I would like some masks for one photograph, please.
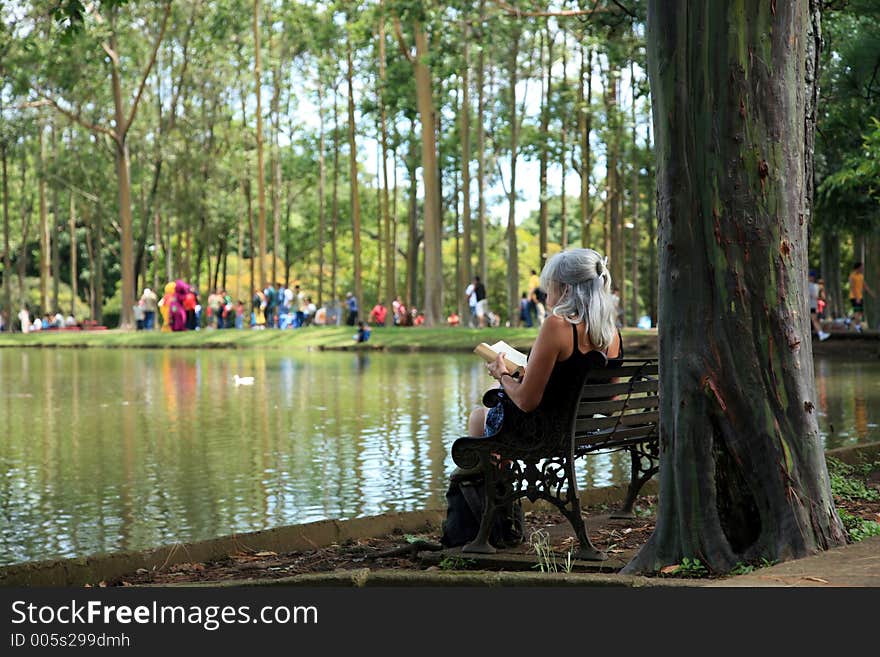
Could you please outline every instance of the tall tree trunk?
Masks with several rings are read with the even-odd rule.
[[[488,268],[486,252],[486,220],[485,183],[486,169],[485,154],[485,94],[484,90],[485,66],[485,48],[479,48],[476,85],[478,94],[477,151],[478,167],[477,171],[478,197],[478,269],[482,282],[486,285],[488,278]],[[480,36],[481,40],[486,39],[485,22],[485,0],[480,0],[479,11]]]
[[[442,262],[442,228],[439,214],[440,202],[440,189],[438,175],[438,163],[435,132],[433,90],[431,73],[427,61],[429,53],[427,36],[422,26],[416,21],[414,27],[416,50],[414,65],[416,89],[416,99],[421,123],[422,165],[425,195],[423,208],[424,218],[424,262],[425,268],[423,305],[426,327],[442,325],[443,295]]]
[[[325,254],[324,250],[326,235],[325,198],[326,176],[325,147],[324,102],[324,94],[323,81],[319,75],[317,87],[319,123],[319,176],[318,199],[318,219],[319,227],[318,236],[319,258],[317,307],[323,307],[324,303]]]
[[[547,180],[548,166],[550,106],[552,101],[552,78],[553,48],[555,37],[551,32],[549,20],[545,27],[547,46],[547,61],[544,73],[546,74],[542,99],[540,130],[539,201],[539,250],[540,264],[542,269],[547,258],[549,217]]]
[[[51,312],[60,312],[59,295],[60,270],[59,237],[61,230],[59,199],[59,193],[58,186],[54,184],[52,194],[52,208],[53,222],[51,228],[52,236],[50,240],[51,262],[52,294],[52,301]],[[52,161],[57,163],[57,134],[54,120],[51,124]]]
[[[410,151],[408,157],[408,177],[410,184],[408,216],[407,276],[407,291],[406,306],[409,310],[417,303],[419,248],[419,244],[417,192],[416,165],[417,160],[416,149],[416,143],[413,138],[410,142]],[[415,135],[415,127],[414,122],[411,126],[411,134]]]
[[[39,205],[40,265],[40,297],[41,313],[49,313],[49,283],[51,263],[51,255],[50,248],[51,236],[48,218],[46,195],[46,161],[44,137],[44,126],[40,123],[38,132],[39,150],[38,191]]]
[[[679,0],[650,0],[648,7],[648,63],[653,96],[660,216],[660,501],[655,532],[626,571],[653,571],[686,558],[698,558],[713,572],[727,572],[737,563],[796,558],[845,543],[845,533],[834,507],[818,428],[808,307],[804,291],[807,278],[807,248],[805,155],[812,123],[804,118],[805,38],[810,19],[807,3],[769,3],[748,0],[733,10],[722,4],[695,4]]]
[[[647,195],[648,204],[647,219],[649,242],[649,256],[648,279],[650,283],[648,302],[648,309],[651,319],[652,327],[656,327],[658,323],[658,285],[657,262],[657,239],[655,205],[656,187],[653,180],[651,168],[649,164],[646,179],[650,182],[646,186],[649,191]],[[650,125],[646,135],[646,153],[652,153]]]
[[[280,62],[273,69],[273,94],[271,104],[271,110],[274,122],[272,160],[272,204],[273,226],[273,243],[271,269],[271,282],[274,287],[277,281],[277,261],[281,243],[280,235],[281,215],[281,169],[279,135],[280,131]]]
[[[251,310],[255,311],[253,301],[257,286],[255,267],[256,265],[254,218],[252,196],[252,191],[249,179],[246,186],[247,201],[248,233],[250,257],[249,262],[249,284],[248,297],[250,304]]]
[[[632,224],[630,256],[632,288],[631,293],[631,321],[634,326],[638,323],[639,313],[639,247],[640,237],[639,226],[640,222],[639,215],[639,173],[637,132],[636,95],[634,65],[631,61],[630,68],[630,85],[632,92],[631,117],[631,207],[631,220]]]
[[[519,286],[518,253],[515,217],[516,189],[516,173],[518,153],[519,121],[517,110],[516,88],[518,77],[518,59],[520,43],[520,31],[518,22],[514,28],[513,43],[510,53],[509,67],[510,83],[510,106],[511,116],[510,123],[511,139],[510,146],[511,150],[510,163],[511,175],[508,204],[507,243],[507,286],[508,290],[507,311],[509,326],[513,327],[517,326],[517,321],[519,306]]]
[[[70,315],[76,318],[76,302],[78,295],[78,275],[77,252],[76,221],[75,198],[73,191],[71,191],[69,201],[69,223],[70,245],[70,273],[71,295],[71,302]]]
[[[465,23],[465,37],[463,49],[462,90],[462,103],[459,112],[461,123],[460,134],[462,153],[461,165],[462,207],[462,247],[460,273],[458,283],[459,287],[455,292],[456,297],[459,301],[460,317],[464,318],[469,310],[464,307],[464,298],[463,293],[473,276],[472,263],[472,222],[470,202],[471,188],[470,161],[471,157],[470,146],[470,74],[469,41],[471,37],[469,24]],[[478,117],[481,122],[483,117]]]
[[[333,180],[331,218],[331,298],[334,303],[338,303],[339,299],[337,280],[338,255],[337,238],[339,219],[339,196],[338,191],[340,142],[339,135],[338,104],[337,91],[334,86],[334,114],[334,137]]]
[[[12,303],[11,284],[12,267],[11,263],[9,209],[9,195],[7,161],[7,141],[3,138],[0,142],[0,164],[2,164],[3,206],[3,237],[4,241],[3,262],[3,297],[2,308],[7,313],[6,320],[7,331],[11,331],[14,319],[14,315]]]
[[[361,264],[361,218],[358,179],[357,153],[355,137],[355,125],[353,83],[354,74],[353,70],[351,41],[349,36],[346,43],[348,98],[348,129],[350,192],[350,199],[352,219],[354,286],[354,294],[360,309],[360,316],[364,316],[363,307],[365,303],[363,296],[363,286]]]
[[[262,111],[261,100],[261,57],[260,34],[260,0],[254,0],[253,21],[253,29],[255,48],[255,64],[254,68],[256,91],[256,125],[257,169],[258,197],[258,214],[259,250],[258,255],[259,283],[262,287],[266,282],[265,256],[267,252],[266,215],[265,199],[263,139]]]
[[[560,238],[561,248],[564,250],[568,248],[567,229],[567,210],[566,187],[567,159],[568,154],[567,149],[567,116],[561,116],[560,139],[560,158],[559,162],[561,171],[560,208],[560,230],[561,234]],[[567,87],[568,82],[567,75],[567,54],[568,46],[566,34],[567,33],[563,32],[562,63],[563,67],[562,80],[563,88]]]
[[[592,96],[592,65],[593,53],[592,48],[588,49],[587,58],[584,57],[584,48],[582,45],[581,52],[580,78],[578,106],[578,120],[581,156],[580,167],[580,210],[581,242],[583,248],[590,248],[590,227],[592,216],[589,181],[592,168],[590,146],[590,138],[592,118],[591,102]]]
[[[609,193],[605,201],[610,204],[609,221],[610,253],[605,253],[609,258],[612,280],[619,289],[621,315],[626,315],[623,311],[626,307],[625,267],[623,224],[621,215],[622,191],[622,176],[620,172],[620,165],[622,121],[618,105],[620,78],[620,70],[609,63],[607,86],[606,107],[610,134],[607,159],[607,178]]]
[[[869,327],[875,331],[880,325],[880,289],[880,230],[876,227],[865,236],[865,279],[868,285],[874,292],[874,296],[866,295],[865,302],[865,315]]]
[[[826,316],[833,318],[843,317],[845,313],[844,301],[841,284],[841,268],[840,239],[838,235],[831,233],[829,229],[825,229],[820,232],[821,274],[824,280],[824,288],[826,304]]]
[[[396,295],[394,271],[394,258],[391,215],[389,207],[388,144],[387,111],[385,102],[386,68],[386,39],[384,23],[384,19],[380,17],[379,28],[379,38],[380,90],[378,94],[381,120],[382,186],[382,199],[381,208],[384,226],[385,260],[385,306],[387,311],[385,321],[386,326],[393,323],[392,312],[392,305]]]

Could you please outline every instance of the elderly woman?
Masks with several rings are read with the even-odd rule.
[[[569,396],[560,393],[574,385],[585,366],[586,354],[592,350],[600,350],[611,359],[623,358],[623,345],[615,323],[610,273],[605,259],[592,249],[574,249],[558,253],[548,260],[540,276],[540,287],[547,292],[547,307],[551,309],[532,348],[524,375],[515,379],[505,366],[502,355],[486,366],[490,375],[497,379],[507,400],[488,410],[481,407],[474,410],[469,419],[469,435],[494,435],[501,428],[505,413],[559,413],[554,403]]]

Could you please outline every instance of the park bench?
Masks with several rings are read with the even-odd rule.
[[[563,405],[570,412],[550,425],[534,421],[527,413],[519,424],[505,420],[499,433],[488,437],[463,437],[454,441],[451,452],[454,462],[463,469],[480,469],[485,477],[484,511],[477,537],[463,548],[463,552],[492,553],[496,550],[488,541],[496,512],[513,501],[525,497],[532,501],[543,499],[556,506],[570,522],[581,547],[575,558],[590,559],[605,558],[591,544],[585,530],[575,474],[575,462],[577,458],[601,452],[628,450],[631,458],[631,478],[623,506],[611,517],[632,517],[634,502],[641,488],[659,469],[659,427],[658,364],[656,359],[624,359],[609,366],[602,352],[594,351],[588,355],[588,364],[581,382]],[[482,402],[488,407],[496,405],[498,390],[487,391]]]

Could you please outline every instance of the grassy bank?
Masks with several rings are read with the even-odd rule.
[[[297,330],[267,330],[263,331],[241,330],[207,330],[181,333],[105,331],[43,332],[28,334],[0,334],[0,347],[11,348],[33,347],[104,348],[226,348],[247,349],[251,348],[292,350],[301,349],[333,349],[354,348],[354,329],[347,327],[308,327]],[[514,329],[420,328],[375,328],[365,348],[399,350],[471,351],[478,342],[503,340],[515,347],[522,349],[530,348],[537,334],[537,329]],[[656,331],[629,329],[624,331],[624,341],[627,347],[656,350]]]

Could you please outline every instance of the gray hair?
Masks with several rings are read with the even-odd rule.
[[[616,332],[611,276],[607,266],[607,259],[592,249],[570,249],[556,254],[547,261],[541,273],[540,284],[545,291],[557,293],[559,299],[551,313],[573,324],[585,321],[590,341],[595,349],[603,351],[609,348]]]

